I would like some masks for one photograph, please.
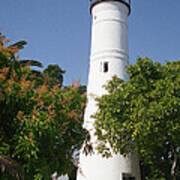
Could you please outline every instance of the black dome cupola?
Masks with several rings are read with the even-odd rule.
[[[104,1],[114,1],[119,2],[124,4],[128,7],[129,11],[129,15],[131,12],[131,0],[90,0],[90,12],[91,12],[93,7],[97,4],[98,4]]]

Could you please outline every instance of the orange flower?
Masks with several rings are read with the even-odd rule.
[[[50,119],[55,117],[56,115],[54,107],[54,104],[51,104],[48,109],[48,118]]]
[[[47,91],[47,87],[44,85],[40,86],[37,90],[37,94],[40,95],[41,95]]]
[[[18,47],[16,47],[12,46],[8,48],[10,52],[12,52],[14,54],[18,53],[19,51]]]
[[[4,78],[6,78],[4,74],[0,73],[0,82],[4,80],[6,79]]]
[[[8,57],[10,57],[12,55],[8,52],[7,51],[5,55]]]
[[[22,111],[18,111],[17,117],[19,120],[23,120],[24,119],[24,115]]]
[[[33,86],[34,83],[30,81],[28,81],[24,78],[22,78],[19,83],[21,86],[21,92],[20,90],[19,95],[21,95],[25,92],[29,91]]]
[[[75,82],[76,81],[72,80],[72,88],[74,89],[78,89],[80,86],[80,78]]]
[[[4,42],[7,43],[11,41],[9,40],[11,39],[5,38]]]
[[[34,143],[33,142],[33,135],[30,133],[29,132],[28,138],[29,139],[27,139],[30,144]]]
[[[3,51],[7,48],[3,46],[0,46],[0,50]]]
[[[86,103],[81,103],[81,107],[84,108],[86,105]]]
[[[35,107],[32,113],[32,121],[36,122],[40,120],[39,119],[37,115],[37,111],[38,112],[36,108]]]
[[[38,105],[39,106],[43,107],[44,105],[44,101],[39,97],[38,96],[35,100],[37,101]]]
[[[83,117],[83,115],[81,114],[79,114],[79,118],[82,119]]]
[[[78,115],[74,110],[72,111],[68,114],[67,113],[67,118],[73,119],[76,120],[78,119]]]
[[[64,114],[66,111],[63,109],[59,111],[60,113]]]
[[[5,68],[0,69],[0,72],[5,73],[7,73],[9,69],[8,67],[3,67]]]

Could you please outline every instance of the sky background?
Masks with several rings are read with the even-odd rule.
[[[89,65],[90,42],[91,30],[91,17],[89,11],[89,0],[1,0],[0,15],[0,31],[8,37],[13,42],[20,40],[25,40],[29,43],[22,52],[21,55],[21,59],[35,59],[40,61],[44,64],[44,68],[49,64],[57,64],[66,71],[64,83],[66,85],[71,85],[72,79],[77,80],[79,77],[81,80],[81,84],[87,84]],[[167,60],[171,61],[180,59],[180,0],[132,0],[132,12],[129,18],[129,47],[130,63],[135,63],[137,56],[148,57],[154,60],[163,63]]]

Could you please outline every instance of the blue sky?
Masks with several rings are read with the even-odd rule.
[[[65,85],[71,84],[72,79],[76,80],[81,77],[81,84],[87,84],[89,62],[91,17],[89,13],[89,0],[6,0],[1,0],[0,23],[1,31],[6,35],[14,42],[21,40],[26,40],[28,44],[21,54],[21,59],[36,59],[42,62],[45,68],[49,64],[58,64],[63,69],[67,71],[65,77]],[[132,12],[129,18],[129,43],[130,63],[134,63],[137,56],[145,57],[149,57],[156,61],[163,63],[167,60],[176,60],[180,59],[180,0],[132,0]]]

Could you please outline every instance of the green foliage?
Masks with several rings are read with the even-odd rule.
[[[43,72],[43,74],[48,76],[49,78],[49,86],[52,87],[56,85],[57,84],[61,84],[62,87],[63,79],[63,74],[67,71],[62,70],[57,64],[53,65],[49,65]]]
[[[52,173],[56,171],[60,174],[68,174],[71,178],[74,168],[74,152],[79,151],[83,142],[88,139],[88,133],[82,128],[84,108],[86,101],[86,95],[79,93],[79,87],[73,87],[61,88],[62,77],[60,76],[65,72],[61,70],[61,74],[57,74],[59,82],[56,82],[56,85],[50,84],[53,80],[49,81],[49,77],[40,74],[44,83],[37,85],[38,80],[37,77],[38,72],[32,70],[28,67],[34,65],[42,66],[40,62],[31,60],[32,61],[18,61],[17,54],[25,43],[17,43],[14,45],[6,46],[7,39],[1,35],[0,40],[0,110],[1,108],[0,117],[0,168],[5,168],[5,173],[0,174],[0,179],[13,179],[12,176],[19,178],[20,174],[24,174],[24,180],[33,179],[38,180],[45,179],[49,180]],[[59,72],[60,68],[56,65],[46,69],[48,69],[48,76],[50,73],[50,78],[56,78],[51,70],[53,67]],[[2,157],[6,157],[7,161],[9,158],[9,164],[5,161],[1,161]],[[17,167],[21,167],[21,172]],[[19,162],[17,166],[15,162]],[[12,163],[12,167],[8,165]]]
[[[106,87],[109,93],[109,94],[102,96],[98,101],[99,110],[94,117],[97,119],[95,124],[96,128],[96,134],[98,137],[99,143],[98,150],[105,156],[110,156],[110,151],[106,146],[108,141],[115,153],[127,154],[130,153],[137,152],[141,162],[143,179],[171,179],[180,176],[180,106],[180,61],[170,62],[167,61],[165,65],[162,65],[147,58],[143,59],[138,57],[136,64],[127,66],[127,72],[129,75],[130,79],[126,82],[116,77],[113,78]]]

